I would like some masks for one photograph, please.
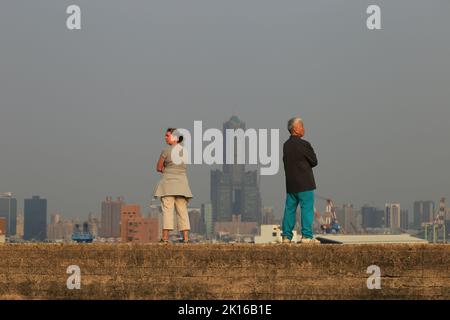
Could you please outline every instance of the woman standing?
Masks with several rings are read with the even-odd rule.
[[[173,148],[178,148],[174,151],[179,153],[181,145],[177,147],[178,143],[182,142],[183,136],[178,137],[173,134],[176,128],[168,128],[165,134],[165,141],[169,146],[163,150],[157,163],[156,170],[163,174],[154,191],[154,197],[160,197],[163,215],[163,233],[161,241],[165,242],[169,242],[169,231],[174,229],[173,211],[175,207],[179,229],[183,234],[183,242],[186,243],[189,241],[189,235],[190,225],[187,207],[188,201],[193,197],[190,189],[186,172],[186,163],[173,162],[172,155]]]

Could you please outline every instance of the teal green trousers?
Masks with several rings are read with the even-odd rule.
[[[293,236],[293,231],[296,221],[296,211],[299,204],[301,209],[301,233],[303,238],[313,238],[314,205],[314,191],[312,190],[310,191],[301,192],[295,193],[287,193],[285,205],[285,209],[282,224],[282,236],[286,237],[291,240]]]

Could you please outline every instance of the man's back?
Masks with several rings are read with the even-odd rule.
[[[289,139],[283,144],[283,160],[286,178],[286,189],[288,193],[294,193],[307,191],[316,189],[316,186],[312,168],[317,166],[317,157],[310,143],[299,136],[291,135]]]

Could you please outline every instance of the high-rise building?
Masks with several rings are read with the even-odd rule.
[[[360,232],[360,219],[358,218],[359,212],[355,210],[353,204],[345,204],[340,208],[336,208],[335,212],[338,220],[340,224],[343,228],[345,232],[349,234],[356,233]]]
[[[50,215],[50,223],[47,227],[47,239],[51,241],[70,241],[73,233],[74,225],[72,221],[65,221],[60,214],[56,213]]]
[[[365,205],[361,208],[362,222],[362,226],[365,228],[381,228],[383,227],[384,215],[384,211],[372,206],[366,205]]]
[[[139,205],[127,204],[129,205],[122,205],[121,210],[121,221],[120,225],[121,235],[121,240],[124,242],[145,243],[158,241],[159,230],[159,223],[158,219],[152,218],[144,218],[141,214]]]
[[[160,239],[162,235],[161,232],[162,232],[163,224],[162,212],[162,208],[160,204],[155,204],[152,199],[150,206],[150,209],[148,213],[148,218],[152,218],[157,220],[155,221],[158,221],[158,239]]]
[[[43,199],[38,196],[32,196],[32,199],[24,199],[24,240],[45,241],[47,234],[47,200]]]
[[[275,223],[274,207],[268,207],[266,206],[261,209],[262,213],[261,224],[266,225],[274,225]]]
[[[112,197],[108,197],[102,202],[101,211],[101,227],[100,231],[101,237],[110,238],[119,238],[121,235],[120,225],[121,215],[121,207],[125,204],[123,197],[118,197],[117,200],[113,200]]]
[[[188,212],[190,224],[191,229],[190,230],[191,233],[201,234],[205,234],[204,227],[204,221],[203,221],[200,208],[188,208]]]
[[[211,239],[213,235],[214,230],[213,229],[213,222],[212,209],[212,205],[209,203],[205,203],[201,205],[201,212],[202,220],[204,221],[205,231],[205,235],[207,239]]]
[[[237,138],[234,136],[234,158],[232,164],[227,163],[227,143],[232,143],[227,140],[226,130],[233,130],[240,129],[245,131],[245,123],[240,120],[237,116],[232,116],[229,121],[225,122],[223,126],[224,136],[223,165],[221,170],[211,170],[211,201],[213,212],[213,218],[214,222],[230,222],[232,219],[232,215],[240,215],[243,222],[255,222],[260,223],[261,219],[261,197],[259,187],[259,175],[257,170],[245,171],[245,164],[237,164],[237,158],[238,152],[244,152],[242,144],[236,142]]]
[[[214,225],[214,232],[219,235],[223,233],[228,234],[232,236],[239,236],[237,237],[246,236],[253,236],[258,233],[258,229],[259,223],[255,222],[243,222],[240,215],[233,215],[231,221],[223,222],[216,222]]]
[[[426,223],[432,223],[434,219],[435,205],[436,204],[432,201],[415,201],[414,204],[414,209],[413,213],[414,217],[414,227],[415,229],[419,229]]]
[[[409,228],[409,214],[408,210],[406,210],[402,209],[400,212],[400,228],[403,230],[408,230]]]
[[[24,215],[22,211],[18,213],[17,218],[16,235],[19,238],[23,238],[24,234]]]
[[[16,235],[17,215],[17,200],[13,197],[11,193],[4,193],[0,195],[0,218],[3,217],[6,221],[6,235],[7,237],[11,236]]]
[[[99,228],[100,223],[97,217],[92,213],[90,213],[88,217],[88,227],[89,231],[94,238],[96,238],[98,235],[99,237],[99,232],[100,226]]]
[[[396,203],[387,203],[385,206],[385,227],[387,228],[396,229],[400,229],[401,227],[401,213],[400,204]]]

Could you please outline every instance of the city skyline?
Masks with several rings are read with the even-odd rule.
[[[437,205],[442,196],[437,196],[432,199],[420,198],[412,201],[412,203],[406,203],[387,201],[381,201],[380,203],[376,203],[373,201],[360,201],[361,205],[357,204],[358,202],[349,201],[344,203],[339,202],[334,206],[337,208],[341,208],[347,205],[352,205],[358,208],[362,208],[366,206],[384,210],[385,205],[388,203],[397,203],[401,204],[402,208],[409,212],[408,216],[411,221],[416,221],[417,219],[414,215],[416,203],[433,203],[433,209],[431,213],[436,214],[439,210]],[[59,214],[72,220],[77,221],[87,220],[91,214],[100,218],[102,215],[102,203],[104,202],[105,198],[113,200],[113,198],[126,200],[128,196],[120,195],[111,196],[107,195],[102,198],[103,200],[98,200],[97,210],[92,210],[73,216],[65,214],[63,210],[47,210],[48,219],[53,214]],[[142,207],[144,211],[149,212],[153,209],[151,207],[156,203],[159,204],[159,200],[155,199],[151,199],[148,203],[141,203],[129,200],[128,203],[137,203]],[[16,219],[21,213],[23,216],[24,206],[23,204],[26,198],[22,199],[22,202],[11,192],[13,196],[13,200],[17,203],[16,214]],[[319,212],[325,212],[326,203],[321,199],[316,200],[317,208]],[[188,205],[189,208],[200,208],[204,204],[211,204],[210,200],[198,204],[197,203]],[[47,200],[49,199],[38,192],[30,194],[32,195],[27,198],[31,198],[34,196],[38,196]],[[280,211],[274,210],[274,214],[278,218],[282,217],[283,210]],[[265,204],[260,208],[269,207],[275,208],[273,204]],[[0,209],[0,215],[4,212]],[[448,199],[450,198],[444,197],[444,198]]]
[[[160,206],[158,199],[153,199],[148,208],[140,204],[127,201],[124,196],[119,196],[113,197],[109,195],[99,202],[102,209],[98,212],[90,211],[86,217],[82,216],[71,217],[66,215],[60,211],[52,212],[47,210],[47,205],[48,199],[39,195],[34,195],[27,199],[23,199],[24,207],[31,202],[36,201],[45,201],[44,210],[46,213],[46,220],[51,222],[46,225],[51,224],[56,215],[59,219],[63,217],[74,223],[96,219],[103,222],[103,230],[99,230],[99,236],[108,237],[119,237],[120,232],[119,228],[120,215],[122,207],[131,204],[139,207],[150,216],[155,216],[155,208]],[[344,221],[345,213],[348,208],[359,215],[361,220],[356,222],[361,226],[373,224],[373,217],[365,217],[370,220],[364,221],[365,209],[369,215],[375,215],[381,214],[383,221],[389,221],[387,210],[393,206],[398,209],[397,216],[397,226],[399,222],[400,215],[406,214],[406,221],[410,221],[408,228],[415,229],[420,229],[420,223],[432,223],[441,208],[437,205],[439,201],[429,200],[416,200],[413,204],[413,210],[405,209],[403,204],[385,202],[384,205],[377,205],[372,202],[357,206],[351,202],[342,204],[334,205],[334,208],[340,212],[341,218],[339,220]],[[211,213],[211,218],[217,222],[224,221],[230,221],[233,215],[237,214],[243,216],[245,222],[245,214],[238,212],[230,213],[229,217],[224,219],[222,218],[217,219],[217,213],[213,213],[211,200],[199,205],[188,205],[189,210],[201,210],[206,205],[210,207]],[[261,206],[260,216],[253,221],[264,224],[264,211],[270,210],[270,215],[277,219],[281,218],[282,214],[276,212],[273,206]],[[20,228],[18,221],[24,218],[25,212],[20,206],[8,208],[12,210],[11,214],[15,214],[17,228]],[[0,207],[0,216],[7,221],[9,212]],[[316,207],[316,211],[323,215],[325,214],[326,208]],[[19,203],[12,193],[9,193],[11,198],[15,203]],[[440,197],[439,200],[445,204],[446,197]],[[450,206],[446,207],[445,212],[450,214]],[[0,198],[0,200],[4,200],[8,198]],[[114,224],[118,230],[114,230]],[[375,220],[379,219],[375,216]]]

